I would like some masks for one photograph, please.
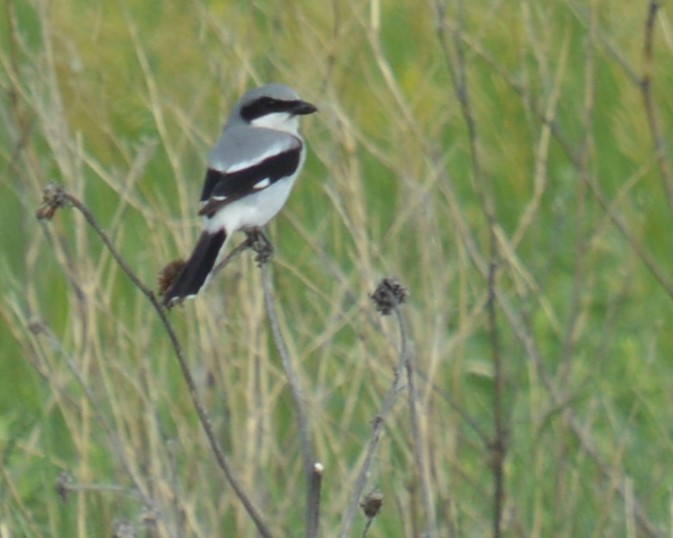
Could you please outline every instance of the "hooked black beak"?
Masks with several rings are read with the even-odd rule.
[[[300,100],[298,100],[293,103],[291,110],[292,115],[306,115],[311,114],[317,112],[317,107],[310,103]]]

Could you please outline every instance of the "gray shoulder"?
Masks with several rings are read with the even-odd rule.
[[[209,167],[224,172],[232,168],[238,168],[244,163],[253,164],[270,156],[290,150],[294,150],[302,145],[301,139],[288,133],[267,129],[254,128],[246,126],[231,126],[224,129],[219,140],[209,153],[208,161]]]

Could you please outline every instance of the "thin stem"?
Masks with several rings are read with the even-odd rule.
[[[493,396],[494,434],[495,438],[491,444],[491,459],[493,475],[493,538],[500,538],[505,494],[504,465],[506,454],[506,438],[504,401],[505,377],[499,341],[497,319],[497,261],[499,256],[497,233],[498,225],[495,208],[491,194],[484,183],[486,179],[482,168],[480,145],[477,126],[471,105],[463,40],[463,2],[459,0],[457,21],[453,31],[453,43],[456,60],[452,62],[444,27],[444,19],[445,7],[437,0],[436,7],[439,17],[438,36],[453,83],[454,89],[469,136],[471,163],[475,189],[480,200],[483,214],[488,226],[488,248],[489,264],[487,285],[488,289],[487,318],[489,337],[495,380],[495,388]]]
[[[35,322],[30,324],[30,329],[33,334],[44,336],[50,344],[60,355],[75,378],[93,410],[94,415],[103,430],[108,436],[113,448],[119,459],[126,473],[135,486],[135,493],[141,499],[145,506],[154,510],[158,509],[148,492],[144,489],[140,479],[135,472],[119,437],[107,419],[102,409],[99,401],[89,387],[75,361],[66,351],[61,343],[47,325],[42,322]],[[118,488],[122,491],[126,488]]]
[[[213,270],[212,275],[213,277],[222,270],[239,255],[244,251],[251,247],[250,241],[246,239],[229,252],[222,260]]]
[[[520,341],[526,353],[532,360],[539,376],[550,397],[553,409],[565,409],[563,415],[569,426],[571,431],[581,446],[583,451],[592,460],[606,480],[616,484],[617,491],[623,499],[627,498],[623,477],[616,475],[613,465],[603,457],[586,428],[567,405],[567,401],[564,397],[561,390],[557,389],[544,364],[542,356],[530,327],[531,320],[521,320],[508,302],[501,300],[503,312],[508,318],[516,336]],[[633,499],[633,511],[639,528],[644,535],[651,537],[658,537],[662,535],[656,526],[648,517],[641,504]]]
[[[374,520],[374,518],[368,518],[363,530],[361,537],[362,538],[366,538],[366,537],[371,526]]]
[[[490,336],[495,386],[493,401],[495,436],[491,449],[492,454],[491,458],[494,481],[494,491],[493,495],[494,509],[493,535],[498,538],[501,534],[501,521],[503,512],[505,491],[504,472],[504,463],[506,452],[506,431],[504,417],[504,402],[505,380],[499,346],[496,305],[496,276],[497,266],[492,261],[489,265],[488,282],[488,300],[487,304],[489,336]]]
[[[367,481],[367,476],[379,443],[384,423],[391,411],[396,397],[401,389],[400,373],[404,369],[407,358],[406,351],[408,345],[406,331],[400,331],[400,351],[398,361],[394,371],[393,379],[390,387],[385,396],[379,413],[372,421],[372,430],[364,460],[361,466],[357,476],[353,493],[345,514],[343,520],[340,538],[349,538],[356,512]],[[383,315],[388,315],[406,298],[406,290],[392,279],[384,279],[379,285],[371,297],[375,304],[378,311]]]
[[[412,436],[412,448],[420,479],[422,500],[426,519],[425,536],[435,536],[435,515],[428,475],[425,447],[423,445],[424,436],[421,430],[417,409],[417,395],[414,376],[415,372],[414,359],[409,344],[411,342],[408,325],[403,312],[399,306],[395,306],[393,310],[398,323],[398,328],[400,335],[400,354],[404,359],[405,368],[407,375],[407,390]]]
[[[405,361],[404,355],[400,353],[399,359],[394,372],[393,380],[389,389],[384,398],[383,403],[379,412],[372,420],[372,430],[365,457],[357,476],[354,489],[342,523],[342,529],[340,533],[340,538],[350,538],[351,531],[355,514],[367,482],[367,476],[379,443],[384,423],[391,411],[396,397],[400,390],[400,373],[404,367]]]
[[[653,45],[655,25],[657,14],[662,5],[656,0],[650,0],[645,25],[643,52],[643,75],[641,80],[640,87],[648,123],[655,148],[656,157],[670,209],[673,210],[673,177],[670,164],[666,150],[666,145],[658,118],[658,114],[652,93],[652,83],[654,62]]]
[[[306,530],[306,538],[315,538],[318,533],[318,522],[314,517],[315,513],[312,508],[316,495],[319,496],[319,490],[315,491],[314,470],[315,463],[311,439],[310,427],[302,390],[298,376],[293,364],[280,328],[277,312],[270,267],[265,258],[260,258],[260,264],[262,271],[262,283],[265,302],[273,337],[280,356],[282,365],[286,375],[292,396],[299,428],[300,439],[303,462],[307,483]]]
[[[309,494],[307,501],[307,536],[315,537],[319,536],[320,507],[322,478],[324,471],[324,466],[320,463],[314,463],[310,477]]]
[[[259,511],[244,489],[228,460],[217,438],[206,410],[197,391],[197,387],[188,365],[183,349],[175,332],[167,316],[167,311],[157,299],[153,291],[144,285],[128,265],[116,249],[93,215],[81,201],[61,188],[51,186],[45,189],[45,198],[50,193],[56,200],[50,208],[54,210],[64,205],[64,201],[70,204],[78,210],[100,238],[124,273],[128,276],[133,283],[150,302],[157,313],[166,331],[180,366],[181,371],[200,422],[209,442],[218,464],[241,502],[256,525],[261,536],[268,538],[273,536]],[[46,218],[53,216],[53,212],[37,212],[41,217]],[[53,191],[48,193],[46,189]]]

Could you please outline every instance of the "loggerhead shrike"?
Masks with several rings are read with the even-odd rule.
[[[248,91],[238,102],[225,125],[218,143],[209,154],[208,167],[202,192],[200,213],[204,218],[204,228],[193,253],[164,296],[164,304],[168,306],[194,296],[208,281],[228,241],[236,230],[248,231],[263,227],[281,210],[304,163],[307,150],[299,133],[299,116],[317,112],[315,106],[301,99],[293,89],[283,84],[273,83]]]

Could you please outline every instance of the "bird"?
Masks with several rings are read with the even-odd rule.
[[[209,153],[207,170],[201,194],[199,215],[203,217],[203,230],[190,257],[164,294],[163,304],[169,308],[188,298],[193,298],[207,284],[229,241],[236,231],[253,232],[261,229],[282,209],[303,166],[306,156],[306,146],[299,132],[299,117],[317,112],[316,106],[302,99],[294,89],[282,83],[271,83],[250,90],[243,95],[232,110],[224,126],[219,140]]]

